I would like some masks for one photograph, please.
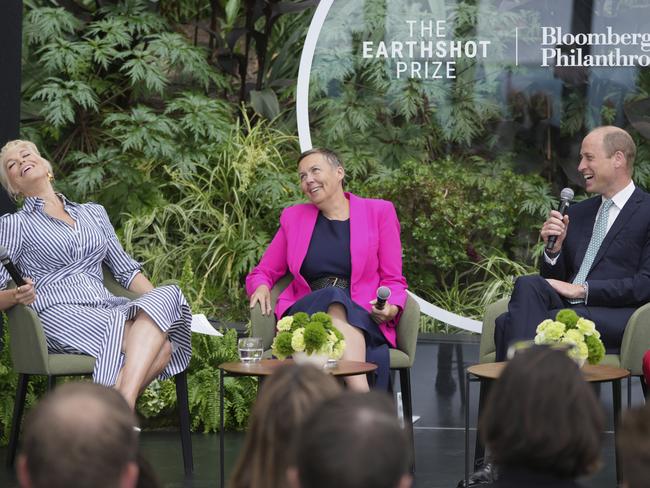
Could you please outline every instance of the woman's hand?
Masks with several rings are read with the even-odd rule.
[[[17,304],[27,305],[31,305],[35,300],[36,296],[32,280],[29,278],[24,278],[26,284],[19,286],[13,290],[14,292],[14,299]]]
[[[251,296],[250,301],[250,308],[254,307],[256,303],[259,303],[262,311],[262,315],[270,315],[272,311],[271,308],[271,296],[270,291],[267,285],[260,285],[254,292]]]
[[[379,324],[383,323],[388,322],[395,318],[399,311],[399,308],[395,305],[388,303],[385,304],[384,308],[380,310],[376,306],[376,300],[373,300],[369,303],[373,304],[371,316],[374,321]]]

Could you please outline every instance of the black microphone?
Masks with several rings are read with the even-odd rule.
[[[382,286],[377,289],[376,296],[376,303],[375,305],[378,310],[383,310],[387,300],[391,296],[391,292],[389,288],[385,286]]]
[[[13,280],[17,287],[22,286],[26,284],[20,273],[9,257],[8,251],[2,246],[0,246],[0,261]]]
[[[563,216],[565,215],[568,208],[574,196],[574,191],[569,188],[564,188],[560,194],[560,203],[558,207],[558,212]],[[555,245],[557,240],[557,235],[552,235],[547,238],[546,250],[551,251]]]

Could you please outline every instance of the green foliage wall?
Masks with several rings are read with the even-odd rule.
[[[88,1],[25,0],[23,58],[22,137],[33,140],[54,165],[58,188],[75,201],[93,200],[105,205],[127,250],[143,263],[154,283],[179,282],[194,310],[222,320],[249,320],[242,281],[276,232],[281,208],[302,200],[294,165],[299,151],[295,131],[295,87],[300,49],[316,2],[295,0],[116,0]],[[494,104],[498,73],[461,62],[459,79],[445,86],[425,85],[409,80],[392,87],[382,66],[373,60],[344,64],[340,51],[317,50],[327,63],[314,63],[311,109],[313,141],[339,151],[346,165],[346,188],[362,196],[391,199],[402,222],[405,274],[413,291],[448,309],[478,318],[487,302],[507,292],[514,276],[532,271],[539,248],[537,230],[544,215],[553,205],[558,183],[566,184],[555,145],[550,156],[534,144],[519,146],[515,155],[501,149],[500,141],[519,132],[544,103],[522,92],[510,100],[507,110]],[[236,357],[233,330],[220,339],[196,337],[189,378],[193,428],[213,432],[217,426],[217,363]],[[365,2],[362,13],[352,11],[359,2],[341,2],[341,22],[353,23],[353,50],[366,35],[378,40],[386,32],[385,1]],[[569,89],[560,136],[574,139],[595,120],[613,120],[607,96],[603,107],[587,107],[577,91]],[[139,410],[154,426],[174,421],[174,383],[162,382],[154,384],[139,401]],[[228,379],[226,386],[226,426],[243,429],[256,389],[251,379]],[[419,2],[447,7],[436,14],[454,23],[458,38],[471,38],[487,2]],[[0,423],[6,432],[15,384],[5,347],[0,360]],[[511,26],[536,24],[538,19],[517,3],[492,12],[490,20]],[[641,121],[650,91],[648,70],[639,70],[638,93],[628,101]],[[648,187],[650,161],[644,132],[634,133],[640,148],[635,180]],[[528,174],[515,170],[522,156],[544,160]],[[361,14],[367,24],[354,23]],[[324,34],[335,37],[341,33],[333,30]],[[504,39],[493,39],[500,49]]]

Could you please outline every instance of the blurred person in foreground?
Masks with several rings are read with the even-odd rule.
[[[132,409],[140,392],[156,377],[167,378],[185,370],[191,357],[190,327],[192,318],[190,309],[180,289],[172,285],[155,288],[141,272],[141,266],[124,251],[103,207],[94,203],[74,204],[52,187],[53,171],[50,162],[43,158],[34,144],[28,141],[13,140],[0,149],[0,182],[11,196],[24,199],[20,211],[0,217],[0,245],[6,248],[12,261],[22,273],[27,284],[11,289],[5,289],[10,277],[4,267],[0,268],[0,310],[7,310],[18,303],[30,307],[38,314],[43,326],[50,353],[85,354],[96,358],[93,376],[95,382],[116,388],[125,398]],[[141,296],[133,300],[115,296],[104,287],[102,267],[104,263],[119,284]]]
[[[295,464],[288,471],[289,487],[296,488],[409,488],[413,482],[410,473],[410,449],[406,434],[399,423],[392,400],[386,393],[377,391],[369,393],[348,392],[324,402],[312,412],[302,425],[296,445]]]
[[[87,382],[64,384],[45,396],[28,415],[22,439],[22,448],[17,460],[17,476],[21,488],[129,488],[137,486],[139,473],[137,456],[138,438],[135,416],[122,396],[114,390],[100,385]]]
[[[341,387],[332,376],[310,365],[301,366],[288,364],[282,366],[272,375],[264,381],[252,412],[245,442],[235,466],[229,485],[230,488],[285,488],[287,484],[286,476],[299,426],[306,416],[322,401],[340,394]]]
[[[599,465],[604,419],[602,408],[591,387],[584,379],[580,369],[567,355],[565,351],[552,349],[544,346],[535,346],[517,353],[491,388],[485,410],[480,421],[483,438],[490,453],[492,462],[498,467],[498,480],[491,485],[498,488],[579,487],[576,478],[594,473]]]
[[[406,281],[402,274],[400,227],[393,203],[382,200],[362,198],[344,191],[345,170],[338,156],[328,149],[312,149],[301,154],[298,163],[298,173],[302,190],[310,202],[285,208],[280,218],[280,227],[258,265],[246,277],[246,287],[252,309],[258,302],[264,314],[275,313],[277,319],[300,312],[308,313],[325,312],[331,316],[335,327],[344,334],[346,346],[342,359],[373,362],[378,365],[375,387],[387,390],[389,374],[389,347],[396,347],[396,327],[406,302]],[[277,281],[289,272],[294,278],[278,298],[275,311],[271,310],[270,290]],[[367,391],[369,387],[366,375],[346,377],[347,384],[354,389]],[[391,295],[383,309],[375,307],[377,289],[381,286],[389,287]]]
[[[622,472],[623,488],[645,488],[650,486],[650,409],[647,405],[639,408],[630,409],[623,412],[621,423],[617,433],[617,446]]]

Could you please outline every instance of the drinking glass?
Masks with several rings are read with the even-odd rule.
[[[250,337],[246,338],[242,338],[238,340],[238,351],[240,359],[243,363],[248,364],[260,361],[262,357],[263,351],[262,338],[256,337]]]

